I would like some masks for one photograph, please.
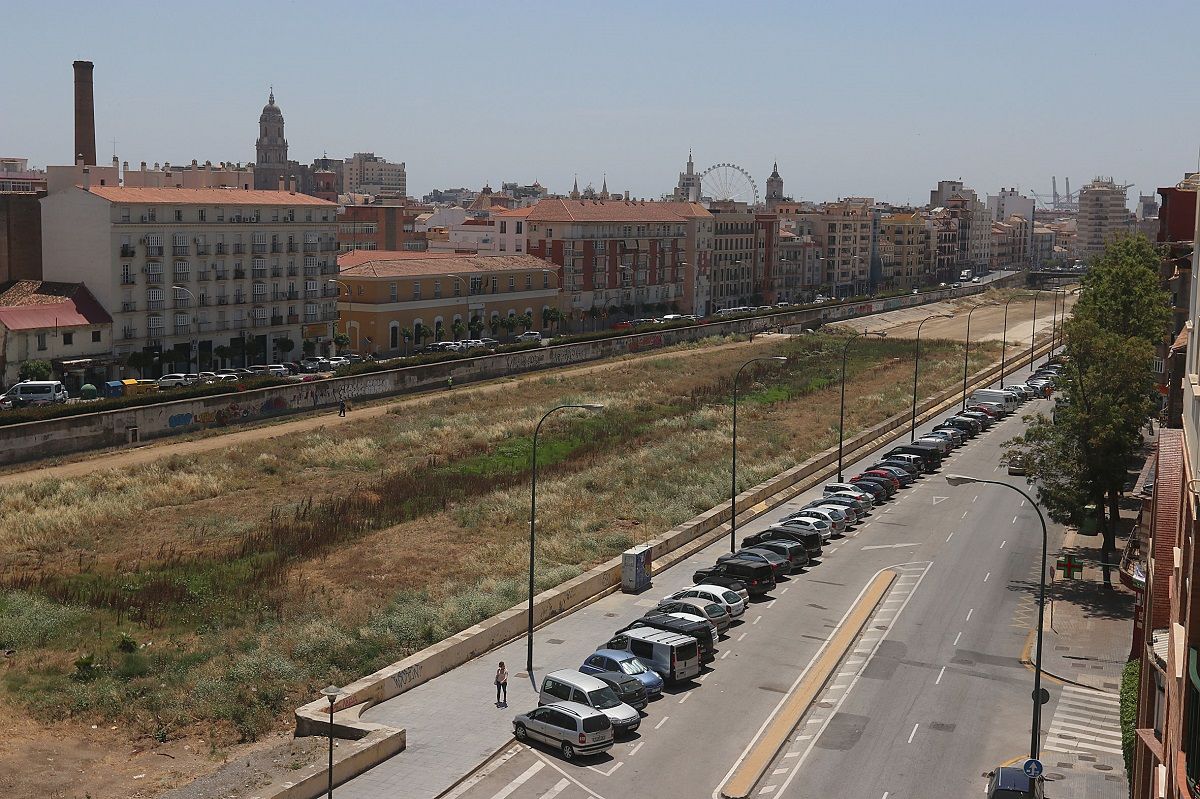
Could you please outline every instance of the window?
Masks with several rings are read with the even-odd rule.
[[[36,334],[37,348],[39,351],[43,351],[47,349],[47,334],[43,332]]]
[[[517,221],[516,224],[515,232],[519,235],[523,233],[523,221]]]
[[[549,288],[549,272],[544,270],[543,275],[543,289]]]
[[[198,221],[202,222],[206,222],[206,209],[198,209]]]
[[[1188,647],[1187,678],[1184,683],[1185,695],[1185,702],[1183,710],[1183,731],[1182,739],[1184,748],[1186,777],[1190,788],[1195,792],[1200,782],[1200,653],[1197,649]]]
[[[509,276],[508,289],[510,292],[515,290],[515,276]]]
[[[532,274],[526,274],[525,279],[525,290],[532,290]]]
[[[94,343],[101,343],[101,331],[97,330],[98,331],[92,331],[91,336],[91,341]]]
[[[419,281],[414,281],[412,285],[412,300],[421,300],[421,285]]]
[[[436,298],[440,298],[442,295],[441,284],[441,280],[435,280],[433,284],[433,296]]]
[[[120,210],[120,222],[130,222],[130,207],[122,207]]]
[[[571,695],[571,690],[569,686],[552,679],[546,679],[544,684],[543,689],[549,695],[561,700],[569,700]]]
[[[653,647],[651,643],[636,639],[631,639],[630,644],[630,650],[636,657],[653,658]]]
[[[177,222],[183,222],[183,213],[181,209],[174,209],[174,220]]]
[[[506,221],[501,220],[499,224],[499,231],[502,235],[506,233]]]
[[[62,332],[62,342],[64,346],[73,346],[73,332]]]

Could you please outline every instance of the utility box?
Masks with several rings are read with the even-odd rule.
[[[652,551],[649,545],[640,545],[623,552],[621,586],[624,593],[637,594],[651,587],[652,583],[651,577],[652,569]]]

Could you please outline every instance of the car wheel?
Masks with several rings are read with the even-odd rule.
[[[519,723],[515,725],[514,731],[514,735],[517,740],[523,742],[527,741],[527,731],[525,725]]]
[[[564,759],[571,762],[575,756],[575,751],[572,745],[568,742],[564,741],[561,746],[561,752]]]

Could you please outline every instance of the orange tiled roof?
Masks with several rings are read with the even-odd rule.
[[[487,255],[446,252],[418,252],[364,251],[360,250],[347,253],[339,258],[340,277],[383,278],[524,270],[537,271],[552,269],[554,265],[536,257],[525,254],[501,255]]]
[[[337,207],[334,203],[304,194],[283,191],[251,190],[232,188],[146,188],[99,186],[92,186],[89,192],[113,203],[164,204],[246,205],[285,206],[312,206]]]
[[[683,222],[696,217],[711,217],[710,212],[698,203],[670,201],[580,200],[555,198],[540,200],[532,209],[528,217],[529,221],[578,222]]]
[[[521,218],[528,217],[533,210],[534,206],[526,206],[498,211],[494,211],[492,216],[500,216],[508,218],[516,217]]]
[[[24,280],[0,285],[0,323],[11,330],[29,330],[59,327],[97,325],[111,323],[111,318],[82,283],[75,283]]]

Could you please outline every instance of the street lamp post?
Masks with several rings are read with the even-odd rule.
[[[1040,744],[1040,730],[1042,703],[1041,689],[1042,673],[1043,631],[1045,605],[1046,581],[1047,542],[1048,537],[1045,516],[1029,494],[1017,487],[1008,483],[962,475],[946,475],[947,482],[952,486],[959,486],[974,483],[982,483],[1004,487],[1019,493],[1033,508],[1038,514],[1042,535],[1042,548],[1038,600],[1038,617],[1036,639],[1035,674],[1030,752],[1030,759],[1038,759]]]
[[[733,400],[732,456],[731,477],[731,504],[730,527],[730,553],[734,552],[736,548],[735,539],[737,523],[736,516],[736,505],[737,487],[736,480],[737,458],[737,396],[738,384],[742,370],[753,363],[763,361],[784,362],[788,359],[783,356],[765,356],[751,359],[747,361],[740,367],[735,375],[732,394]]]
[[[537,464],[537,444],[540,428],[547,418],[555,412],[569,408],[577,408],[592,411],[602,410],[605,405],[596,403],[584,403],[582,404],[565,404],[554,407],[545,413],[536,426],[532,441],[531,497],[530,516],[530,540],[528,586],[529,590],[527,628],[527,672],[533,681],[534,615],[535,576],[536,506]]]
[[[1032,369],[1034,362],[1036,327],[1036,316],[1038,295],[1045,290],[1040,289],[1036,289],[1032,292],[1034,296],[1032,326],[1031,331],[1030,362],[1030,366]]]
[[[1006,366],[1006,345],[1007,317],[1009,304],[1018,296],[1014,295],[1005,302],[1004,309],[1004,318],[1002,332],[1002,359],[1000,377],[1000,388],[1004,389],[1004,381]]]
[[[323,689],[321,693],[326,696],[329,702],[328,753],[328,790],[327,795],[328,799],[332,799],[334,783],[333,764],[334,732],[334,706],[337,698],[341,692],[336,686],[330,685]]]
[[[920,350],[920,339],[921,329],[924,323],[934,318],[953,318],[954,315],[947,313],[929,315],[919,323],[916,334],[914,365],[914,371],[912,401],[912,410],[910,434],[910,442],[915,440],[915,423],[917,399]]]
[[[470,286],[461,276],[453,274],[447,274],[444,276],[457,282],[455,285],[462,284],[466,291],[467,326],[469,335],[471,334],[470,327],[471,321]],[[480,317],[482,322],[482,314]]]
[[[993,307],[993,304],[984,304],[972,307],[967,315],[967,322],[965,335],[964,348],[963,384],[962,393],[962,409],[965,410],[967,381],[968,377],[969,340],[971,317],[974,311],[982,307]]]
[[[855,331],[847,340],[844,346],[841,370],[841,393],[839,413],[838,465],[837,470],[837,481],[842,482],[843,462],[845,391],[847,358],[850,345],[855,339],[861,336],[876,336],[882,338],[886,337],[886,332]]]
[[[1049,349],[1047,353],[1047,363],[1049,363],[1052,356],[1057,335],[1058,309],[1058,300],[1060,289],[1054,289],[1052,292],[1053,305],[1052,306],[1052,331]]]
[[[183,286],[175,285],[170,286],[174,291],[186,293],[193,301],[196,301],[196,297],[191,290]],[[192,356],[192,345],[189,341],[189,348],[188,371],[190,371]],[[190,336],[193,321],[189,312],[189,318],[188,331]],[[197,371],[199,371],[199,364],[197,358]]]

